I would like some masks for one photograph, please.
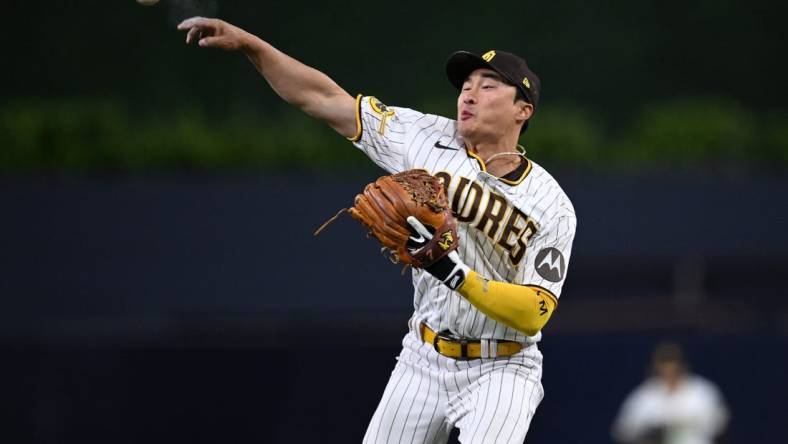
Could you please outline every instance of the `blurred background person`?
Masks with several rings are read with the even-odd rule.
[[[711,444],[722,434],[729,418],[729,413],[719,389],[710,381],[700,376],[690,373],[679,344],[671,342],[663,342],[654,349],[652,360],[652,375],[627,396],[613,425],[613,437],[618,443],[633,444]]]

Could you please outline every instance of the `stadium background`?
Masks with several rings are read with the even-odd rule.
[[[576,205],[579,227],[561,307],[544,331],[546,397],[533,422],[528,442],[609,443],[609,426],[624,395],[643,378],[651,348],[662,338],[684,343],[694,369],[719,384],[733,412],[726,443],[786,442],[785,401],[788,397],[788,303],[784,300],[788,269],[788,114],[785,81],[784,3],[769,1],[615,1],[597,5],[571,0],[542,3],[407,2],[385,3],[338,2],[166,1],[147,9],[130,1],[11,1],[3,5],[5,45],[0,80],[0,369],[0,441],[17,443],[166,442],[358,442],[391,370],[412,305],[408,279],[384,260],[354,222],[343,220],[315,239],[310,232],[381,172],[330,130],[282,105],[243,57],[186,47],[173,25],[189,13],[214,13],[265,38],[289,54],[328,73],[351,93],[373,94],[388,104],[453,115],[455,93],[443,74],[443,61],[453,50],[500,48],[522,53],[544,81],[541,105],[523,141],[533,159],[554,173]]]

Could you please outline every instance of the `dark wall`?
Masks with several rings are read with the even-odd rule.
[[[391,371],[412,305],[409,278],[377,254],[377,246],[349,216],[338,220],[316,239],[311,232],[344,205],[372,177],[324,178],[319,177],[237,178],[102,180],[4,183],[0,189],[3,211],[0,220],[0,393],[0,413],[11,421],[0,432],[0,441],[45,443],[136,442],[358,442]],[[545,357],[546,399],[535,417],[530,438],[536,442],[609,442],[608,429],[623,396],[642,378],[652,345],[666,337],[682,341],[695,370],[719,384],[734,413],[728,442],[780,441],[788,435],[780,415],[786,392],[786,306],[784,297],[787,208],[774,203],[788,185],[780,180],[585,177],[557,174],[578,210],[579,224],[569,275],[559,308],[540,345]],[[685,322],[670,309],[675,300],[675,272],[689,252],[705,260],[705,298]],[[712,328],[691,321],[716,312],[724,316]],[[604,323],[589,326],[590,318]]]
[[[333,443],[360,442],[399,353],[396,335],[391,335],[378,345],[361,345],[352,341],[283,343],[278,346],[237,347],[229,341],[220,347],[114,345],[110,347],[40,347],[28,349],[2,347],[4,366],[0,369],[1,409],[4,419],[0,440],[17,443],[140,443],[198,442]],[[608,443],[611,424],[624,396],[643,379],[649,351],[663,335],[642,333],[623,335],[584,335],[548,334],[540,346],[545,356],[543,384],[547,393],[533,420],[527,442]],[[788,434],[781,406],[788,394],[783,382],[788,366],[784,352],[788,341],[771,335],[719,336],[672,334],[686,346],[695,370],[718,384],[733,414],[726,443],[785,442]]]
[[[0,293],[16,296],[8,301],[3,315],[12,323],[24,316],[148,315],[165,313],[236,312],[283,310],[407,310],[410,306],[409,276],[399,277],[398,268],[376,253],[377,247],[347,215],[332,224],[317,238],[311,234],[321,223],[352,202],[352,198],[372,177],[338,180],[298,177],[276,179],[144,180],[11,184],[0,188],[5,215],[0,221],[2,279]],[[757,280],[762,296],[781,296],[788,245],[788,207],[776,203],[788,192],[788,182],[770,179],[629,178],[559,176],[575,206],[579,223],[573,250],[568,300],[621,290],[627,273],[645,269],[664,270],[668,274],[629,291],[671,293],[673,268],[688,256],[705,258],[714,279],[715,266],[738,267],[741,276],[733,281]],[[326,284],[338,281],[343,288],[341,297],[327,295]]]

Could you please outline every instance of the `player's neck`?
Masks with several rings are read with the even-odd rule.
[[[475,155],[484,162],[485,167],[488,173],[498,177],[502,177],[517,168],[523,160],[517,148],[517,137],[507,137],[492,141],[486,142],[484,141],[476,142],[465,140],[465,146],[467,150]]]

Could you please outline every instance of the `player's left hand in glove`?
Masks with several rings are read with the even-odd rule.
[[[470,271],[469,267],[461,261],[456,250],[452,250],[446,255],[442,257],[430,265],[423,268],[425,270],[453,290],[455,290],[461,286]],[[412,227],[411,234],[407,243],[407,248],[411,255],[418,255],[422,249],[427,247],[435,232],[434,228],[426,226],[413,216],[409,216],[407,219],[408,224]]]
[[[366,186],[361,194],[356,196],[353,207],[348,210],[352,217],[368,229],[370,234],[377,238],[394,261],[410,265],[416,268],[441,271],[441,267],[436,268],[432,266],[454,252],[452,257],[457,258],[455,251],[458,246],[456,222],[450,207],[441,181],[424,170],[409,170],[400,173],[381,177]],[[418,229],[414,228],[412,223],[407,220],[411,217],[418,222]],[[462,280],[452,279],[446,282],[459,285]],[[317,230],[316,235],[342,211]]]

